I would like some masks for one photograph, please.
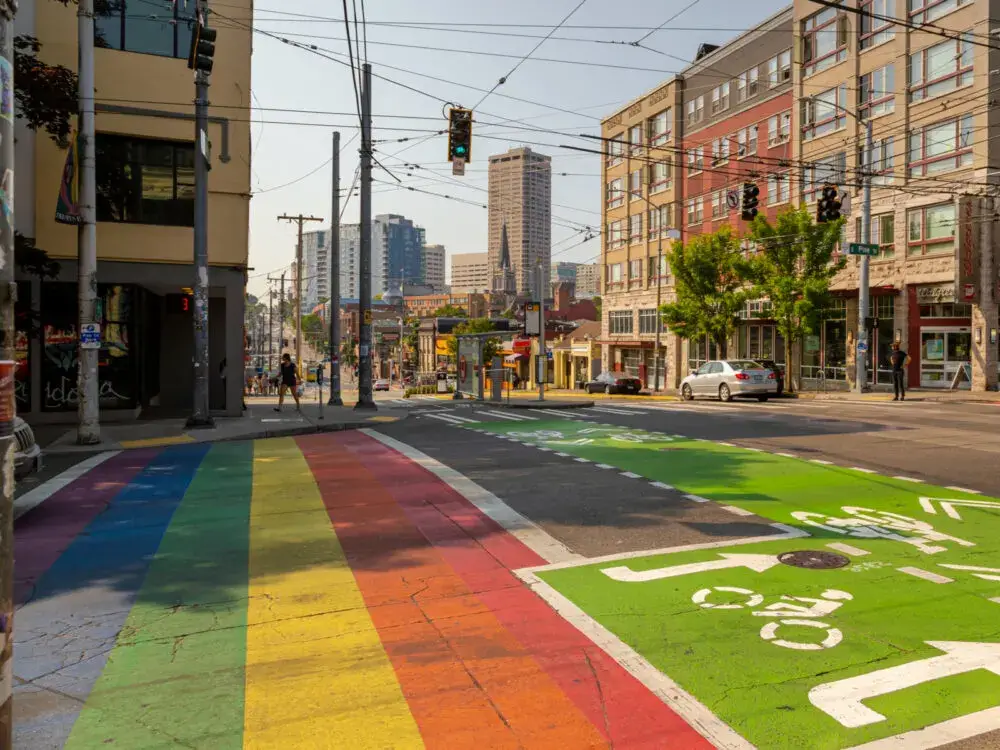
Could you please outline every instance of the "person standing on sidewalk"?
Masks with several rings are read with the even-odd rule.
[[[893,343],[890,358],[894,392],[894,401],[901,400],[905,400],[906,366],[910,363],[910,358],[905,351],[901,350],[898,343]]]
[[[282,355],[280,367],[280,376],[279,399],[278,406],[274,408],[276,412],[280,412],[283,404],[286,389],[290,390],[296,404],[296,410],[300,410],[300,399],[298,391],[298,375],[296,366],[291,360],[290,354],[286,353]]]

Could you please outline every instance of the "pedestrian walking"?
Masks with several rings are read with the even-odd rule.
[[[905,401],[906,366],[910,363],[910,358],[906,352],[901,349],[898,343],[893,343],[890,359],[894,392],[894,401]]]
[[[292,362],[289,354],[285,352],[282,356],[280,367],[280,380],[279,401],[275,411],[280,412],[283,405],[284,397],[286,390],[290,390],[296,404],[296,410],[300,410],[300,398],[298,390],[298,375],[296,365]]]

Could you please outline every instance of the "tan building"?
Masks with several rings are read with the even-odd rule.
[[[994,220],[997,177],[987,167],[1000,159],[1000,147],[989,137],[1000,121],[994,106],[993,78],[1000,56],[975,41],[989,38],[1000,3],[910,1],[910,5],[849,0],[845,10],[827,8],[805,0],[794,1],[797,62],[794,66],[796,158],[802,165],[800,195],[808,205],[815,205],[817,188],[830,181],[852,197],[847,241],[861,241],[861,180],[865,169],[864,120],[873,126],[871,240],[881,251],[870,263],[871,316],[878,321],[870,336],[869,366],[880,383],[892,382],[887,360],[891,344],[897,340],[913,359],[907,373],[911,387],[968,387],[968,364],[977,390],[997,384],[997,244]],[[823,372],[827,379],[854,382],[858,315],[858,258],[849,258],[847,270],[833,284],[840,298],[819,335],[802,353],[803,372]],[[895,25],[882,17],[905,17],[913,24],[933,22],[934,29],[922,31]]]
[[[551,252],[551,157],[533,152],[530,148],[522,147],[489,158],[488,241],[489,267],[491,275],[489,290],[503,291],[500,273],[501,245],[501,229],[506,224],[511,264],[515,278],[516,292],[523,295],[534,294],[538,271],[541,267],[543,289],[548,289]]]
[[[452,254],[451,259],[451,281],[450,286],[452,293],[457,294],[475,292],[482,292],[490,289],[490,270],[488,253],[474,253]]]
[[[446,254],[444,245],[436,245],[425,245],[423,251],[423,261],[424,265],[423,284],[433,287],[437,291],[445,290]]]
[[[133,417],[143,407],[190,408],[193,389],[193,326],[190,293],[195,281],[193,261],[194,168],[193,78],[186,64],[194,3],[165,3],[139,27],[122,21],[122,3],[97,18],[96,78],[98,294],[103,303],[100,387],[102,418]],[[251,31],[220,25],[211,88],[210,127],[212,166],[209,178],[210,390],[212,408],[237,417],[241,412],[244,294],[247,261],[251,155],[248,92],[251,87]],[[67,155],[45,132],[31,133],[18,123],[16,153],[18,192],[16,219],[19,231],[61,264],[60,274],[52,281],[19,274],[19,313],[40,312],[42,335],[20,334],[24,375],[18,389],[18,409],[32,420],[76,418],[77,274],[77,228],[53,220]],[[37,37],[42,62],[78,70],[77,6],[40,2],[24,4],[16,19],[16,33]],[[252,10],[251,0],[236,0],[227,12],[248,17]]]
[[[599,296],[601,292],[601,264],[596,263],[578,264],[576,271],[576,297],[581,298]]]

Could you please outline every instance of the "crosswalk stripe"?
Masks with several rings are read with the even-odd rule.
[[[454,417],[450,415],[438,414],[426,414],[427,417],[439,420],[454,425],[460,425],[464,423],[458,418]]]
[[[521,414],[517,415],[507,414],[500,412],[485,410],[478,412],[480,413],[511,421],[537,421],[539,418]]]
[[[588,410],[601,413],[630,416],[641,412],[621,409],[615,409],[604,407],[592,407]]]

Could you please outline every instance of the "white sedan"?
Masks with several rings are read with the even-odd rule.
[[[777,378],[774,372],[753,361],[747,360],[722,360],[707,362],[683,380],[681,386],[681,395],[684,400],[690,400],[697,396],[715,397],[727,402],[736,397],[747,397],[756,398],[760,401],[767,401],[770,396],[778,396]]]
[[[380,391],[390,391],[390,381],[387,379],[379,379],[374,382],[373,390],[377,392]]]

